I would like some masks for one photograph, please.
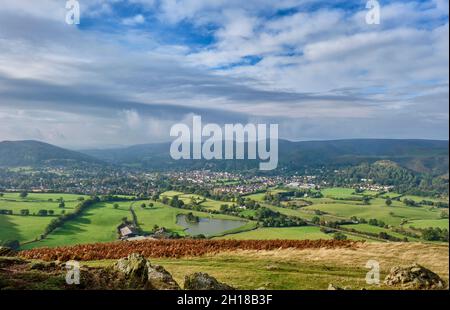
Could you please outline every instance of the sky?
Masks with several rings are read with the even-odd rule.
[[[279,124],[280,138],[295,140],[317,140],[359,138],[397,138],[448,139],[449,119],[449,37],[448,0],[380,1],[380,24],[366,23],[366,0],[337,0],[333,1],[297,0],[80,0],[80,25],[66,24],[66,0],[1,0],[0,5],[0,141],[32,139],[72,148],[97,148],[168,141],[171,126],[179,122],[190,124],[193,115],[200,115],[205,123],[265,123]]]

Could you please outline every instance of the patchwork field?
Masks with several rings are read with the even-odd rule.
[[[131,220],[130,206],[134,209],[140,227],[144,233],[151,233],[155,226],[163,227],[182,236],[187,236],[186,227],[177,223],[177,215],[191,213],[200,218],[209,221],[243,220],[243,218],[222,214],[216,214],[173,208],[160,202],[146,201],[131,201],[117,202],[118,208],[113,207],[115,203],[100,203],[92,206],[75,219],[68,222],[53,232],[44,240],[33,242],[41,236],[49,222],[63,212],[70,213],[80,202],[81,195],[67,194],[51,194],[31,193],[25,198],[21,198],[18,193],[5,193],[0,199],[0,209],[13,211],[13,215],[0,214],[0,240],[18,240],[24,248],[49,247],[97,242],[105,242],[117,240],[117,227],[125,217]],[[291,202],[299,201],[298,205],[283,201],[279,207],[264,202],[264,193],[245,196],[257,201],[263,206],[285,215],[298,217],[310,221],[317,217],[324,221],[333,221],[348,220],[352,217],[381,220],[388,225],[395,227],[422,229],[429,227],[449,228],[449,220],[442,218],[443,211],[448,213],[448,209],[437,208],[430,206],[407,206],[401,201],[392,200],[392,205],[387,206],[385,198],[375,198],[376,192],[365,192],[361,194],[355,194],[353,189],[343,188],[322,189],[323,198],[295,198]],[[257,227],[257,221],[248,221],[240,227],[210,234],[209,237],[242,240],[255,239],[266,240],[273,239],[302,240],[333,239],[333,233],[325,233],[317,226],[291,227]],[[344,228],[356,229],[356,232],[341,231],[348,239],[373,241],[381,239],[370,235],[384,233],[402,239],[405,235],[395,232],[391,229],[365,224],[344,225]],[[220,205],[232,203],[209,199],[196,195],[173,191],[167,191],[160,196],[172,198],[176,195],[187,204],[196,201],[203,207],[216,211],[220,210]],[[256,216],[256,210],[242,209],[240,216],[249,217]],[[51,215],[37,216],[39,210],[53,211]],[[371,196],[369,204],[365,204],[360,200],[363,195]],[[420,202],[424,200],[432,200],[416,196],[405,196]],[[270,189],[272,195],[286,190],[280,189]],[[22,209],[29,210],[30,216],[20,215]],[[59,207],[59,201],[62,197],[65,203],[64,209]],[[408,241],[424,241],[413,237],[408,236]],[[395,193],[384,194],[396,198]],[[140,207],[142,203],[146,204],[145,208]]]

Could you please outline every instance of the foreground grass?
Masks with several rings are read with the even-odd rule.
[[[243,251],[227,252],[199,257],[172,259],[152,258],[151,263],[160,264],[170,272],[178,283],[183,284],[185,275],[194,272],[206,272],[218,279],[239,289],[256,289],[260,288],[281,290],[290,289],[296,290],[317,289],[321,290],[326,289],[330,283],[340,286],[346,286],[352,289],[389,289],[383,285],[366,285],[365,277],[368,270],[365,266],[368,260],[377,260],[380,264],[382,281],[393,266],[411,264],[416,262],[436,272],[448,282],[449,266],[448,262],[449,254],[447,245],[429,245],[418,243],[365,243],[354,249],[339,248],[331,249],[326,248],[298,250],[289,249],[269,251]],[[113,264],[113,260],[85,262],[91,266],[105,266]]]

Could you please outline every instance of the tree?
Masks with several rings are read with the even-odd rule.
[[[54,210],[48,210],[48,215],[53,215],[54,214]]]
[[[0,197],[3,197],[4,195],[4,193],[0,192]]]
[[[24,191],[19,194],[20,198],[24,199],[25,198],[28,196],[28,192]]]
[[[47,216],[48,215],[48,211],[46,210],[41,209],[41,210],[38,211],[38,215],[41,216]]]
[[[348,237],[341,232],[336,232],[335,234],[334,232],[333,239],[336,240],[346,240],[347,238]]]
[[[7,247],[16,250],[18,250],[20,246],[20,244],[18,240],[0,240],[0,246]]]
[[[60,202],[58,207],[61,208],[65,208],[65,203],[66,202],[62,201]]]
[[[118,209],[119,208],[119,204],[118,203],[114,203],[113,206],[114,209]]]
[[[146,208],[146,204],[144,203],[142,203],[141,206],[141,208],[145,209]]]
[[[27,209],[22,209],[20,212],[22,216],[28,216],[30,213],[31,212]]]
[[[320,223],[320,218],[317,216],[316,216],[312,218],[312,223],[316,224],[316,225]]]
[[[392,204],[392,200],[389,198],[387,198],[385,202],[385,203],[387,206],[391,206]]]

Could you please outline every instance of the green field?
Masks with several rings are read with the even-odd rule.
[[[260,202],[263,202],[266,194],[266,192],[264,192],[260,193],[252,194],[244,196],[244,198],[252,199],[252,200]],[[273,195],[280,193],[286,192],[286,190],[282,189],[272,189],[272,188],[266,191],[270,193]]]
[[[305,210],[319,210],[335,216],[347,218],[354,216],[360,218],[364,218],[367,220],[373,218],[384,221],[387,224],[395,226],[399,226],[403,219],[410,220],[424,220],[422,219],[433,220],[440,219],[441,211],[427,207],[409,207],[399,202],[395,202],[389,207],[385,205],[385,200],[380,198],[376,199],[372,199],[370,205],[359,205],[337,202],[333,204],[316,204],[302,208]]]
[[[350,198],[361,197],[360,195],[356,195],[354,189],[348,188],[334,187],[336,188],[326,188],[321,190],[322,193],[324,197],[329,198],[334,198],[343,199]]]
[[[136,213],[140,227],[146,232],[151,232],[155,224],[156,225],[169,229],[182,235],[186,235],[182,226],[176,224],[176,217],[180,214],[186,214],[192,212],[194,215],[205,218],[210,218],[230,220],[239,220],[239,218],[221,214],[208,214],[208,213],[174,208],[158,203],[154,203],[154,207],[145,209],[138,207],[140,203],[136,203],[134,209]],[[249,224],[251,226],[246,225],[239,229],[238,231],[250,229],[254,227],[255,223],[254,222]]]
[[[50,222],[54,218],[64,212],[69,213],[73,210],[75,206],[79,204],[78,198],[87,196],[79,195],[65,194],[29,193],[26,198],[20,198],[18,193],[4,193],[3,197],[0,197],[0,209],[8,210],[12,210],[14,215],[0,215],[0,240],[17,240],[22,243],[32,241],[41,236],[45,228]],[[35,215],[41,210],[52,210],[55,215],[41,216]],[[56,201],[60,198],[64,198],[65,204],[64,209],[59,208],[59,202]],[[19,214],[22,209],[26,209],[30,211],[30,216],[23,216]]]
[[[363,232],[378,234],[382,232],[386,233],[394,237],[402,239],[405,237],[407,237],[409,241],[420,241],[420,239],[414,238],[392,231],[392,230],[380,227],[367,224],[351,224],[349,225],[344,225],[343,227],[345,228],[354,229],[358,231],[359,232]]]
[[[54,217],[46,216],[48,217],[30,216],[18,216],[0,215],[0,240],[18,240],[20,243],[32,241],[39,237],[43,233],[45,228],[50,222]]]
[[[176,196],[186,204],[190,204],[193,200],[200,201],[207,200],[203,202],[199,205],[205,208],[218,211],[219,210],[220,210],[221,205],[230,205],[234,204],[231,202],[227,202],[219,201],[203,197],[204,196],[193,194],[186,194],[181,192],[173,191],[169,191],[162,193],[161,196],[165,196],[169,198],[174,198],[172,197]]]
[[[442,229],[449,229],[449,220],[447,219],[440,219],[436,220],[414,220],[410,221],[403,226],[410,227],[418,228],[422,229],[430,227],[438,227]]]
[[[24,248],[41,247],[51,247],[65,245],[72,245],[86,243],[101,242],[105,242],[117,240],[117,226],[120,224],[123,217],[131,218],[131,213],[129,210],[130,202],[119,202],[119,208],[113,209],[113,203],[99,203],[92,206],[77,218],[64,224],[64,226],[56,230],[48,236],[44,240],[26,245]]]
[[[176,218],[178,214],[185,214],[191,212],[198,217],[231,220],[240,219],[235,217],[221,214],[211,214],[174,208],[155,202],[153,207],[141,208],[142,203],[148,203],[148,201],[126,201],[124,202],[118,202],[119,207],[116,209],[113,207],[115,203],[99,203],[92,206],[77,218],[68,222],[53,232],[43,240],[24,245],[23,248],[44,247],[50,247],[98,242],[105,242],[117,240],[117,227],[121,222],[124,217],[131,218],[130,206],[133,206],[138,219],[138,223],[144,232],[150,233],[155,225],[166,228],[181,235],[186,235],[182,226],[177,225]],[[20,241],[29,241],[40,235],[51,218],[8,216],[0,216],[0,219],[8,220],[4,227],[2,226],[1,236],[10,239],[15,239],[22,234],[26,235],[27,239],[20,239]],[[33,219],[40,220],[36,225],[28,227],[19,223],[16,224],[9,219],[15,218],[23,220]],[[251,229],[256,228],[256,222],[249,221],[246,225],[230,231],[234,233]]]
[[[240,240],[244,239],[267,240],[275,239],[298,240],[305,240],[332,239],[332,234],[326,234],[320,231],[320,227],[310,226],[301,227],[269,228],[265,227],[241,233],[219,237],[222,239],[235,239]]]
[[[63,211],[58,205],[57,199],[63,198],[65,202],[65,212],[71,212],[79,202],[81,195],[69,194],[30,193],[25,199],[20,198],[18,193],[6,193],[0,199],[0,209],[13,210],[13,215],[0,215],[0,240],[18,240],[25,247],[69,245],[80,243],[113,241],[118,239],[116,229],[124,217],[131,219],[130,205],[134,207],[140,227],[145,232],[150,234],[155,225],[166,228],[181,235],[186,235],[184,228],[176,223],[178,214],[192,213],[197,216],[207,218],[236,220],[241,218],[220,214],[213,214],[173,208],[158,202],[153,202],[153,207],[141,208],[142,202],[149,206],[149,201],[131,201],[119,202],[119,208],[114,210],[113,203],[100,203],[91,207],[76,219],[69,222],[49,235],[45,240],[28,244],[41,236],[49,222]],[[261,205],[286,215],[299,217],[309,221],[318,216],[321,220],[330,221],[348,220],[352,217],[381,220],[394,227],[413,227],[421,229],[431,227],[449,228],[449,220],[441,218],[442,209],[434,208],[429,206],[411,207],[400,201],[393,201],[391,206],[387,206],[384,198],[372,198],[369,205],[365,205],[360,201],[347,200],[363,197],[353,194],[355,190],[346,188],[329,188],[323,190],[324,198],[304,198],[313,205],[288,208],[286,201],[279,207],[263,203],[264,193],[245,196],[259,201]],[[318,227],[311,226],[282,228],[257,228],[256,221],[248,221],[247,225],[215,235],[216,237],[238,239],[331,239],[332,235],[321,232]],[[347,233],[350,239],[365,239],[359,234],[385,232],[395,237],[401,238],[405,237],[388,229],[364,224],[346,225],[360,232],[355,235]],[[204,201],[205,197],[173,191],[167,191],[162,196],[172,197],[176,195],[187,204],[193,200]],[[220,205],[233,203],[207,199],[199,205],[212,210],[220,210]],[[53,216],[35,216],[40,209],[55,211]],[[242,210],[240,214],[247,217],[256,215],[256,210]],[[19,215],[21,209],[29,209],[31,215],[26,216]],[[429,199],[416,196],[405,196],[418,201]],[[270,189],[272,193],[284,191],[281,189]],[[416,240],[408,237],[411,242]],[[316,214],[320,211],[325,214]],[[372,197],[376,194],[371,192]]]

